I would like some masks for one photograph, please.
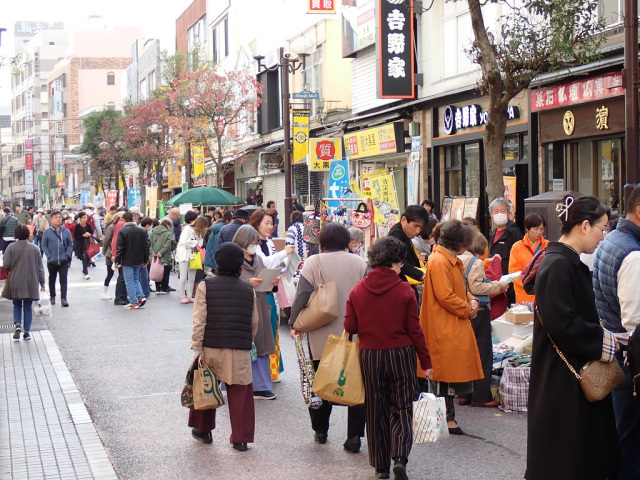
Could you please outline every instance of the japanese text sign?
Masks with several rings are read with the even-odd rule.
[[[531,111],[537,111],[592,101],[615,96],[623,95],[625,90],[622,86],[622,72],[615,72],[570,83],[547,88],[542,88],[531,92]]]
[[[402,122],[395,122],[384,126],[367,129],[344,135],[345,147],[347,155],[350,159],[355,159],[384,154],[404,152],[403,135],[404,126]]]
[[[378,54],[377,58],[378,68],[378,98],[414,98],[415,89],[414,84],[415,59],[413,46],[414,42],[413,13],[413,0],[406,1],[392,0],[378,0]]]
[[[309,4],[308,13],[335,13],[335,4],[337,0],[309,0]]]
[[[309,116],[310,112],[309,109],[293,109],[293,121],[292,125],[293,129],[293,164],[305,159],[308,153],[309,143],[308,144],[309,136]]]
[[[310,139],[309,148],[309,170],[314,171],[329,171],[331,167],[331,162],[335,160],[342,160],[342,142],[340,138],[314,138]]]

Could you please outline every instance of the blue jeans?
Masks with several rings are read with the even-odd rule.
[[[132,266],[122,266],[125,284],[130,304],[137,304],[140,298],[145,297],[139,279],[140,275],[141,265],[134,265]]]
[[[148,266],[144,267],[140,266],[139,280],[143,293],[144,297],[149,297],[150,295],[149,271]]]
[[[614,410],[616,419],[616,425],[621,451],[621,467],[617,478],[620,480],[628,480],[640,478],[640,457],[639,453],[640,441],[640,402],[633,397],[633,390],[631,379],[630,371],[628,366],[623,366],[623,358],[619,352],[617,359],[622,367],[625,374],[625,381],[621,386],[614,389],[612,393]]]
[[[33,317],[32,300],[25,300],[13,299],[13,311],[14,327],[20,327],[22,323],[23,312],[24,310],[24,331],[30,331]]]

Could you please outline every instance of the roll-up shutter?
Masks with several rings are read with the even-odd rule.
[[[278,231],[278,236],[281,237],[284,235],[286,222],[284,217],[285,211],[284,207],[285,187],[285,178],[284,174],[275,174],[271,175],[267,175],[263,177],[263,207],[266,208],[268,202],[273,200],[276,204],[276,208],[278,215],[280,225]]]

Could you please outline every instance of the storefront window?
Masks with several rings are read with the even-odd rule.
[[[445,148],[445,168],[446,196],[463,196],[462,185],[462,145],[456,145]]]
[[[468,197],[479,197],[480,187],[480,146],[478,143],[464,144],[465,168],[465,175],[466,179],[465,194]]]
[[[561,191],[566,190],[565,177],[565,169],[563,144],[560,142],[555,142],[544,145],[545,151],[547,186],[547,191]]]
[[[618,193],[620,182],[620,172],[621,142],[620,139],[597,141],[598,171],[600,178],[597,187],[598,197],[603,203],[609,206],[617,212],[620,208]]]
[[[593,195],[593,171],[591,153],[591,142],[587,140],[578,142],[578,188],[579,192],[585,195]]]
[[[516,135],[514,136],[506,137],[504,141],[503,148],[503,161],[515,161],[519,160],[519,153],[518,136]]]

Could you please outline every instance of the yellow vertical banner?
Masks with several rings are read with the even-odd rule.
[[[400,220],[399,216],[398,203],[393,174],[383,174],[369,177],[371,189],[371,195],[375,209],[374,221],[378,228],[378,232],[379,236],[386,235],[391,227]]]
[[[310,109],[293,109],[293,120],[292,124],[293,132],[293,164],[303,160],[307,157],[309,149],[309,119]]]
[[[194,179],[204,175],[204,145],[200,143],[193,143],[191,149],[193,164],[193,175]]]
[[[158,187],[148,187],[147,185],[145,195],[145,215],[151,218],[155,218],[156,216],[158,200]]]
[[[168,168],[168,188],[182,188],[182,175],[180,167],[174,163],[168,165],[167,170]]]

